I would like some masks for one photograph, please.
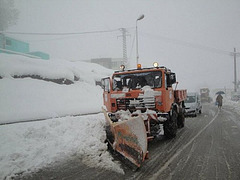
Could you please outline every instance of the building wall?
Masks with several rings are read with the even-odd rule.
[[[9,50],[8,52],[6,51],[3,52],[5,53],[11,53],[24,55],[26,56],[31,55],[33,55],[29,57],[34,57],[34,55],[37,59],[39,56],[39,58],[47,60],[49,59],[49,54],[42,52],[38,51],[34,52],[29,52],[29,44],[25,42],[9,37],[2,34],[0,34],[0,48],[7,50]],[[2,50],[0,50],[0,53],[4,51]],[[9,52],[12,51],[14,52]]]
[[[25,42],[14,39],[10,37],[5,36],[1,34],[0,37],[0,47],[4,49],[18,52],[23,53],[28,53],[29,51],[29,44]]]

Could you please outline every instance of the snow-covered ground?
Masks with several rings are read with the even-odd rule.
[[[102,91],[101,87],[95,85],[95,81],[112,74],[112,70],[106,69],[96,64],[81,62],[71,62],[64,60],[51,60],[47,61],[15,55],[0,54],[0,85],[0,124],[21,121],[48,118],[46,121],[42,121],[12,124],[0,126],[0,179],[9,178],[17,173],[28,172],[34,171],[40,168],[73,156],[77,158],[82,158],[86,165],[110,169],[123,174],[123,171],[117,163],[113,161],[112,157],[107,150],[107,145],[104,143],[106,134],[104,130],[105,120],[102,114],[74,117],[70,115],[100,112],[102,104]],[[44,79],[58,79],[62,78],[72,80],[73,84],[68,85],[30,78],[13,78],[15,75],[19,76],[26,75],[37,75]]]
[[[0,124],[20,121],[49,118],[48,120],[4,125],[0,125],[0,179],[8,179],[16,173],[29,172],[35,171],[42,167],[58,162],[70,157],[82,158],[84,163],[89,166],[104,168],[116,171],[120,173],[124,173],[119,164],[114,161],[107,150],[107,146],[104,142],[106,134],[104,130],[105,120],[102,114],[74,117],[70,115],[76,114],[100,112],[102,104],[102,89],[95,85],[95,80],[111,75],[112,71],[95,64],[82,62],[71,62],[59,59],[55,60],[52,59],[47,61],[20,56],[3,54],[0,53],[0,85]],[[37,75],[43,79],[67,79],[75,83],[68,85],[30,78],[13,78],[14,76],[33,75]],[[227,104],[235,108],[237,112],[240,112],[240,102],[232,102],[225,96],[223,105]]]
[[[230,96],[224,97],[223,95],[224,100],[223,98],[223,108],[225,104],[226,105],[227,105],[232,107],[234,111],[238,113],[240,117],[240,101],[231,101]]]

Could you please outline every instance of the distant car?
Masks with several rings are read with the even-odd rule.
[[[185,101],[185,116],[191,116],[196,117],[198,112],[200,115],[202,112],[202,106],[199,94],[195,92],[191,92],[193,93],[187,93],[187,99]]]

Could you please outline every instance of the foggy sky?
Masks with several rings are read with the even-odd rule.
[[[135,67],[136,62],[135,33],[136,19],[142,14],[146,15],[144,19],[138,21],[139,60],[145,67],[151,66],[154,61],[158,61],[161,65],[166,66],[176,72],[180,88],[186,88],[193,92],[199,88],[205,86],[212,88],[233,88],[233,58],[230,54],[235,46],[240,53],[240,0],[121,0],[24,0],[15,0],[15,7],[20,10],[20,16],[17,24],[8,29],[8,31],[22,32],[61,33],[105,31],[117,30],[112,32],[63,36],[13,35],[30,43],[31,51],[39,50],[49,53],[52,58],[59,58],[73,60],[85,60],[93,58],[105,57],[122,58],[122,37],[119,28],[127,28],[129,36],[127,36],[127,52],[131,66]],[[237,60],[238,70],[238,79],[240,79],[239,66],[240,56]]]

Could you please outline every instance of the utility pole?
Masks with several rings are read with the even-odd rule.
[[[237,67],[236,62],[237,57],[238,55],[239,57],[240,53],[236,51],[236,49],[235,47],[233,52],[231,52],[231,54],[234,58],[234,83],[233,81],[234,85],[234,92],[237,92],[238,86],[237,76],[237,72],[236,65]]]
[[[129,36],[129,34],[127,34],[126,28],[120,28],[120,30],[122,33],[121,37],[123,38],[122,44],[123,48],[123,63],[126,67],[128,64],[127,53],[127,49],[126,36]]]
[[[233,52],[234,60],[234,92],[238,91],[237,90],[237,78],[236,65],[236,48],[234,48],[234,54]]]

